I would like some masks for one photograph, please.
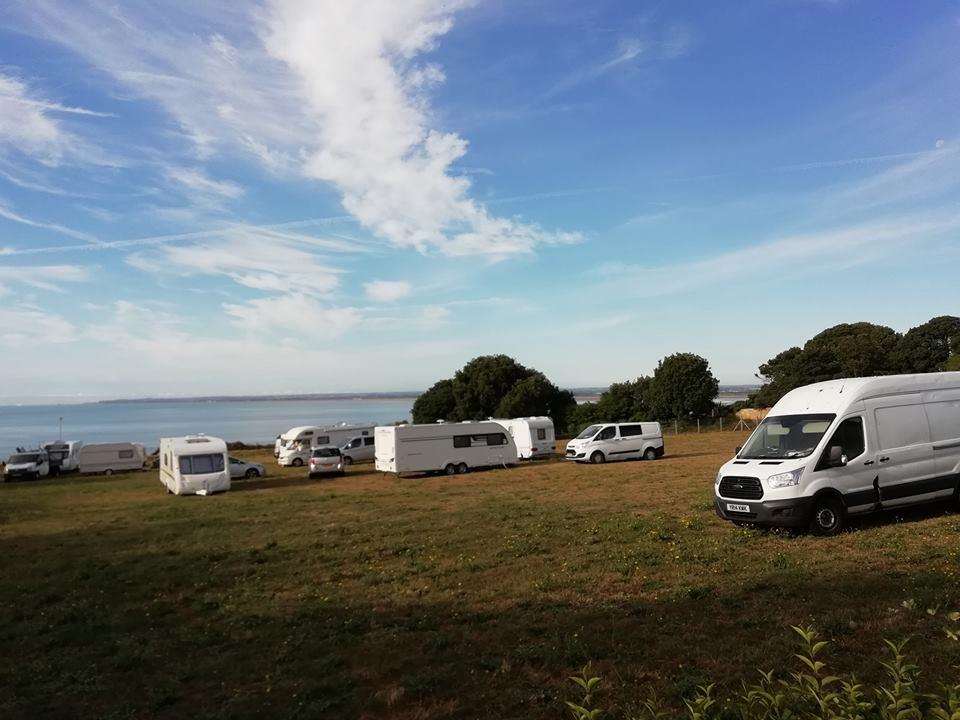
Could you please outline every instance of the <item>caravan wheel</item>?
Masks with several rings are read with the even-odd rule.
[[[104,474],[108,476],[114,475],[112,474],[114,473],[113,469],[107,468],[109,469],[106,469]]]
[[[445,466],[444,471],[445,475],[453,475],[457,472],[457,468],[454,464],[450,463]]]
[[[467,464],[462,462],[457,465],[457,472],[460,474],[464,474],[468,472],[469,468]]]

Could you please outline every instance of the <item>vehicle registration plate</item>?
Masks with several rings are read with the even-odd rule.
[[[745,504],[726,503],[726,509],[730,512],[750,513],[750,506]]]

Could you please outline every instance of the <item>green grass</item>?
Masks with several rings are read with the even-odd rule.
[[[606,707],[626,712],[651,688],[672,703],[708,676],[732,684],[755,677],[754,668],[794,667],[788,624],[813,624],[832,642],[831,666],[868,677],[877,672],[882,637],[915,636],[910,648],[931,681],[949,677],[960,656],[934,619],[901,607],[910,598],[920,607],[957,605],[960,517],[939,506],[871,520],[836,538],[797,537],[736,528],[715,518],[711,504],[713,476],[742,435],[710,433],[668,438],[665,459],[597,467],[552,463],[459,476],[398,480],[356,465],[345,478],[309,481],[303,471],[277,469],[267,453],[237,453],[266,462],[270,478],[236,484],[226,496],[177,498],[165,495],[154,471],[106,478],[70,478],[0,487],[0,717],[381,717],[390,718],[559,717],[568,693],[568,677],[589,660],[604,676]]]

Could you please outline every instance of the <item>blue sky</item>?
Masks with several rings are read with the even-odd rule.
[[[868,320],[903,329],[958,308],[960,257],[960,3],[774,0],[736,2],[322,1],[128,3],[34,0],[4,4],[0,17],[0,399],[411,389],[425,387],[480,353],[507,352],[566,386],[599,385],[648,373],[670,351],[694,351],[707,357],[722,383],[750,383],[758,363],[837,322]]]

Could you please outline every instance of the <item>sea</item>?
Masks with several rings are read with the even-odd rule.
[[[86,443],[124,441],[143,443],[149,452],[159,446],[159,438],[202,433],[227,440],[256,444],[272,443],[278,434],[296,426],[347,423],[389,424],[403,420],[409,421],[414,397],[377,399],[268,400],[152,401],[106,402],[54,405],[0,406],[0,455],[4,458],[18,447],[36,448],[39,444],[60,438],[62,417],[62,438]]]

